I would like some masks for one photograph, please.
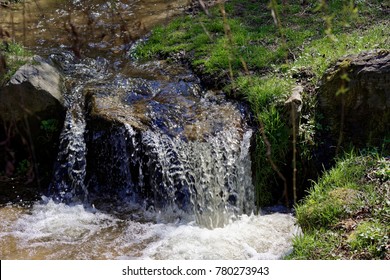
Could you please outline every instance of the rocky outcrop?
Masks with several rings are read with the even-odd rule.
[[[64,100],[61,88],[61,74],[52,66],[39,57],[34,57],[32,62],[21,67],[12,77],[6,87],[2,88],[0,92],[0,118],[6,121],[18,121],[22,119],[26,116],[33,116],[38,114],[50,116],[64,110]]]
[[[55,158],[59,135],[63,123],[65,112],[62,79],[60,72],[41,57],[36,56],[27,64],[21,67],[11,78],[7,85],[0,89],[0,173],[4,174],[6,178],[25,177],[25,181],[38,183],[42,178],[51,176],[50,172]]]
[[[118,77],[112,81],[105,81],[88,85],[84,89],[87,107],[87,131],[86,135],[87,155],[87,178],[89,195],[92,201],[101,199],[101,193],[129,201],[144,201],[146,205],[162,206],[171,203],[180,204],[180,209],[186,209],[191,206],[190,195],[196,186],[208,185],[213,186],[226,180],[226,185],[231,186],[228,192],[234,192],[235,177],[243,169],[236,169],[233,163],[240,160],[244,162],[245,156],[240,154],[240,146],[247,128],[241,109],[236,103],[227,101],[223,94],[202,91],[197,78],[189,71],[178,66],[174,67],[162,62],[153,62],[146,65],[131,65],[131,77]],[[223,199],[235,201],[235,194],[227,194]],[[223,178],[217,176],[221,170],[225,170]],[[246,184],[240,178],[240,184]],[[209,179],[208,174],[214,174]]]
[[[178,137],[189,140],[198,140],[202,141],[209,136],[218,132],[226,125],[237,127],[242,126],[240,114],[232,103],[225,102],[225,95],[214,92],[202,92],[200,87],[198,78],[185,68],[177,66],[174,68],[162,60],[140,65],[132,65],[131,74],[134,78],[118,78],[114,83],[104,82],[100,84],[87,85],[84,89],[88,111],[89,124],[95,122],[102,125],[107,121],[116,125],[129,125],[134,129],[141,132],[150,129],[158,129],[173,137]]]
[[[334,147],[348,146],[350,143],[356,147],[365,147],[375,145],[382,145],[385,138],[389,139],[390,127],[390,51],[386,50],[374,50],[340,58],[334,65],[327,70],[321,81],[318,96],[319,106],[323,119],[324,128],[329,129]]]

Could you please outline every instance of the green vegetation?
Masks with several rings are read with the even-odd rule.
[[[262,120],[263,124],[266,129],[267,137],[272,149],[273,160],[277,166],[282,166],[286,163],[283,162],[287,155],[290,143],[289,137],[290,133],[286,125],[285,120],[282,115],[280,105],[288,98],[286,88],[290,88],[291,84],[290,80],[282,80],[275,77],[265,78],[242,76],[236,80],[236,86],[239,92],[246,92],[246,97],[257,119]],[[255,168],[254,177],[257,186],[256,199],[258,206],[266,205],[272,202],[272,186],[278,183],[270,184],[269,179],[274,177],[274,170],[270,167],[266,156],[267,148],[260,133],[256,136],[256,145],[255,158],[253,158]]]
[[[7,43],[3,42],[3,44],[0,44],[0,54],[4,57],[6,65],[6,73],[1,73],[0,80],[0,86],[4,86],[21,66],[25,64],[29,59],[33,55],[21,45],[17,43],[13,42]]]
[[[377,154],[362,156],[349,155],[344,159],[339,161],[335,167],[327,172],[311,189],[308,196],[296,208],[297,220],[303,231],[304,235],[294,238],[294,252],[287,258],[295,259],[390,259],[390,195],[389,191],[390,175],[390,161],[377,155]]]
[[[258,122],[262,122],[272,150],[272,159],[279,169],[289,170],[290,162],[286,162],[286,156],[291,148],[291,129],[288,125],[289,120],[284,111],[284,102],[297,82],[304,83],[307,89],[313,89],[328,66],[341,56],[376,48],[385,48],[389,46],[390,30],[385,12],[381,7],[379,1],[345,1],[340,0],[326,1],[313,0],[309,1],[290,1],[283,5],[269,1],[232,0],[223,4],[228,18],[225,22],[218,5],[209,10],[210,17],[203,13],[179,18],[166,26],[161,26],[154,29],[149,38],[135,49],[132,55],[139,59],[147,59],[156,57],[172,59],[184,59],[198,72],[215,81],[215,85],[221,86],[234,97],[247,100]],[[280,178],[264,156],[268,148],[259,132],[256,139],[256,152],[253,158],[255,167],[255,182],[258,206],[275,203],[270,192],[280,182]],[[316,122],[319,117],[315,115],[316,102],[311,92],[306,91],[302,94],[306,102],[303,108],[297,144],[301,161],[307,162],[312,156],[312,151],[318,144],[315,139],[316,133],[323,128]]]
[[[56,143],[55,138],[58,137],[59,132],[60,134],[61,127],[60,122],[56,119],[49,119],[45,120],[42,120],[40,124],[41,134],[38,138],[41,144],[46,145],[52,145]]]
[[[161,26],[153,30],[149,39],[135,51],[135,55],[140,58],[146,58],[158,56],[168,57],[175,53],[182,51],[193,52],[194,58],[191,62],[194,66],[202,65],[206,73],[217,74],[228,69],[229,59],[232,55],[227,52],[232,48],[233,56],[232,66],[237,76],[243,72],[241,56],[250,70],[262,73],[270,73],[281,68],[285,70],[308,65],[314,66],[315,74],[321,75],[324,68],[341,55],[348,53],[355,53],[365,49],[387,47],[389,33],[384,19],[385,15],[380,15],[379,1],[359,1],[356,9],[349,7],[351,1],[329,1],[327,15],[319,11],[318,1],[307,1],[308,5],[301,5],[299,1],[291,1],[287,4],[277,6],[281,20],[280,30],[275,24],[266,1],[232,0],[225,4],[232,37],[233,46],[229,46],[229,42],[225,35],[223,19],[218,8],[211,9],[211,17],[204,15],[190,16],[178,18],[167,26]],[[331,37],[326,35],[330,27],[333,32]],[[330,26],[325,24],[331,17]],[[370,23],[375,20],[376,24],[372,27]]]
[[[293,73],[299,72],[303,68],[309,68],[313,73],[316,80],[321,77],[329,65],[338,58],[346,54],[358,53],[365,50],[388,47],[390,40],[389,38],[390,32],[388,28],[388,23],[379,23],[365,30],[355,30],[347,34],[343,33],[334,35],[333,39],[329,37],[325,37],[311,42],[303,51],[300,55],[298,59],[294,62],[289,70]]]

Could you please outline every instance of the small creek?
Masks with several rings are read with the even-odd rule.
[[[170,65],[163,61],[154,61],[140,64],[123,53],[133,41],[143,35],[155,25],[165,22],[173,16],[183,12],[190,1],[108,1],[91,0],[87,1],[32,1],[18,10],[2,9],[1,26],[10,30],[28,46],[49,58],[64,74],[68,88],[65,98],[67,111],[53,178],[48,194],[30,207],[11,204],[0,207],[0,259],[279,259],[290,251],[292,238],[299,231],[291,214],[276,213],[264,215],[254,215],[254,189],[252,182],[250,151],[253,130],[246,124],[246,110],[242,105],[226,99],[223,93],[204,90],[195,76],[188,69]],[[20,9],[27,11],[24,20],[20,16]],[[25,32],[24,22],[29,22],[29,32]]]

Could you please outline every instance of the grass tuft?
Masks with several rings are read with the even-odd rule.
[[[287,259],[388,259],[390,255],[390,204],[389,179],[381,176],[390,169],[390,161],[377,154],[358,156],[351,154],[344,159],[339,161],[335,167],[327,172],[313,187],[303,201],[295,207],[298,224],[302,227],[303,235],[296,237],[294,241],[294,251]]]

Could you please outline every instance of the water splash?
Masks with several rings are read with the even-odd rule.
[[[229,129],[209,138],[205,141],[185,141],[179,138],[174,138],[151,131],[147,131],[143,136],[143,141],[148,148],[149,157],[158,163],[154,166],[155,172],[161,174],[153,184],[155,187],[154,191],[171,207],[190,210],[194,213],[198,224],[210,228],[221,227],[227,224],[233,216],[253,211],[254,204],[253,187],[251,181],[251,174],[249,152],[249,142],[253,131],[248,130],[240,141],[241,134],[237,131]]]
[[[84,136],[86,125],[84,107],[84,98],[81,92],[84,86],[80,85],[73,89],[71,94],[72,100],[68,100],[69,107],[66,114],[63,130],[60,137],[60,143],[59,152],[57,159],[53,181],[51,188],[55,188],[55,198],[57,201],[69,203],[74,202],[86,202],[88,191],[84,182],[86,174],[86,154],[87,150]]]
[[[87,159],[86,161],[87,148],[85,139],[86,123],[85,97],[82,91],[87,83],[92,83],[103,79],[107,76],[108,61],[102,58],[78,60],[72,53],[62,53],[57,55],[52,55],[51,58],[59,65],[61,69],[66,75],[67,82],[72,85],[69,93],[65,95],[65,106],[67,110],[64,123],[63,129],[60,136],[60,144],[54,174],[50,188],[51,193],[56,201],[68,203],[83,203],[87,201],[88,195],[88,190],[85,182]]]
[[[36,203],[32,209],[19,208],[15,206],[0,208],[0,219],[5,222],[0,224],[0,259],[199,259],[231,259],[278,259],[289,253],[292,248],[291,239],[300,231],[294,224],[295,220],[290,214],[252,215],[243,215],[234,221],[229,222],[224,228],[209,229],[199,226],[194,222],[177,221],[172,223],[164,223],[138,222],[134,221],[127,216],[120,218],[81,205],[71,206],[61,203],[54,203],[51,199],[43,198],[44,203]]]

